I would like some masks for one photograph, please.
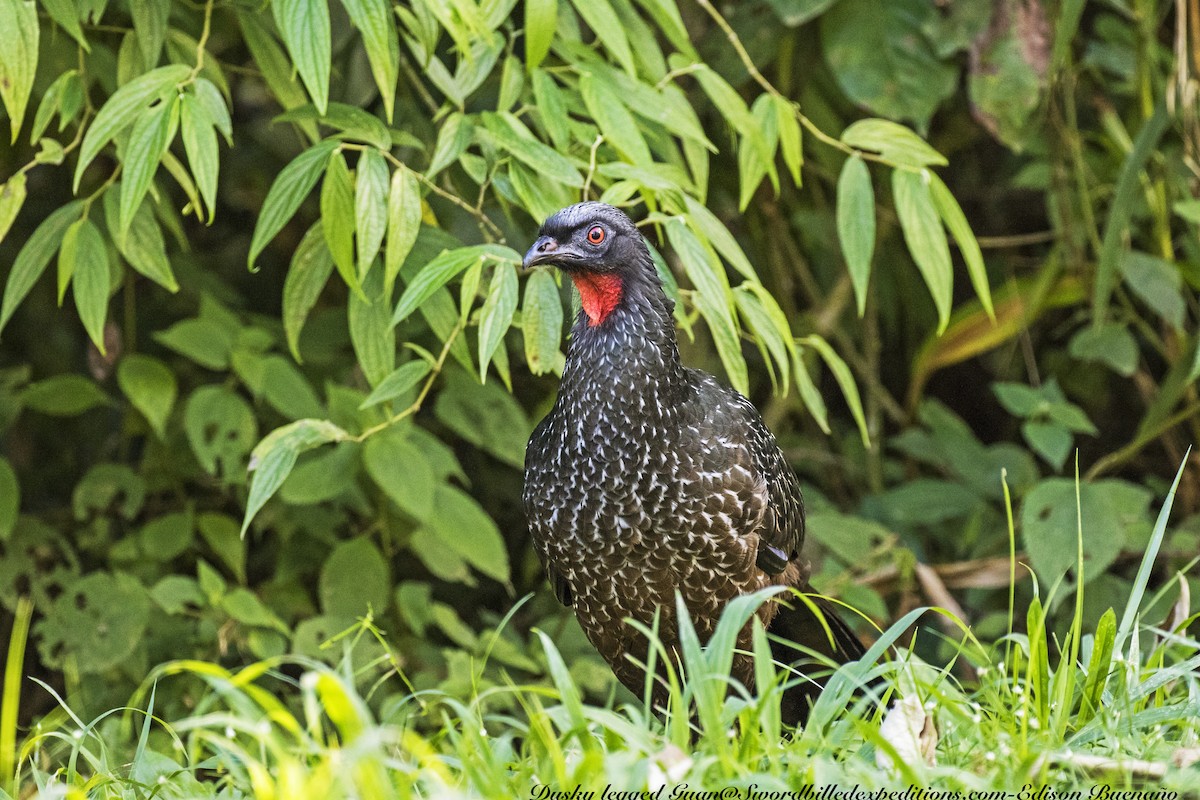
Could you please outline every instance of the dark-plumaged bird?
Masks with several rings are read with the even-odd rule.
[[[799,482],[752,403],[705,372],[681,365],[672,310],[641,232],[624,212],[603,203],[586,202],[567,207],[546,220],[524,260],[524,266],[553,265],[573,279],[583,306],[573,326],[560,391],[551,412],[533,431],[526,451],[524,501],[534,544],[558,600],[574,609],[581,627],[622,682],[640,697],[646,676],[636,662],[647,663],[647,640],[626,618],[650,625],[659,612],[659,633],[669,652],[676,647],[675,596],[679,592],[703,642],[711,635],[727,601],[772,585],[808,591],[809,564],[799,556],[806,526]],[[863,645],[827,601],[815,600],[826,624],[804,603],[792,596],[786,604],[770,599],[757,613],[769,632],[840,663],[860,658]],[[806,680],[785,692],[782,704],[784,721],[793,726],[804,721],[821,684]],[[750,690],[754,688],[753,660],[738,654],[732,675]],[[773,641],[773,656],[782,663],[799,662],[800,652]],[[748,624],[739,636],[739,650],[750,651],[752,630]],[[659,685],[652,696],[656,705],[665,703],[666,691]]]

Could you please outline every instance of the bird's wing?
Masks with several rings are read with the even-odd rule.
[[[722,447],[710,449],[714,461],[724,461],[724,465],[712,464],[706,469],[707,474],[719,473],[720,487],[712,487],[725,495],[735,494],[742,506],[736,528],[743,536],[758,536],[756,565],[769,575],[779,575],[800,552],[804,535],[804,509],[799,483],[771,433],[752,404],[740,394],[722,386],[707,375],[697,400],[705,407],[706,435],[709,441],[723,443]]]

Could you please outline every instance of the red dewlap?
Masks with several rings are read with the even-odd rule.
[[[620,302],[622,297],[622,281],[617,275],[606,273],[576,273],[571,276],[581,297],[582,306],[589,319],[589,325],[594,326],[601,324]]]

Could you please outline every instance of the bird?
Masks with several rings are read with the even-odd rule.
[[[773,586],[791,587],[810,594],[809,564],[800,554],[806,528],[801,486],[773,436],[750,401],[709,374],[680,363],[672,306],[640,230],[621,209],[591,200],[566,207],[546,219],[523,260],[524,267],[554,266],[573,281],[582,304],[571,331],[559,392],[551,411],[533,430],[526,448],[523,499],[533,544],[557,600],[573,610],[585,634],[624,685],[639,697],[645,687],[648,642],[629,619],[650,627],[657,617],[659,637],[669,652],[678,652],[677,592],[702,642],[712,635],[724,606],[736,597]],[[788,665],[805,660],[789,641],[839,663],[857,660],[865,653],[861,642],[827,599],[814,598],[816,608],[781,593],[766,601],[756,612],[772,638],[773,658]],[[785,689],[780,705],[784,723],[802,725],[821,688],[819,680],[804,680]],[[752,629],[749,624],[740,632],[731,675],[753,691]],[[651,698],[655,707],[664,708],[668,696],[663,680],[654,680]],[[830,671],[809,661],[800,671]]]

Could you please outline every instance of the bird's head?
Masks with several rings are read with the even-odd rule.
[[[584,202],[564,208],[547,219],[540,228],[538,238],[525,255],[523,264],[527,268],[543,265],[554,265],[571,277],[580,293],[583,308],[592,326],[600,325],[620,303],[629,285],[649,268],[653,272],[648,250],[640,231],[625,213],[615,207],[599,202]]]

